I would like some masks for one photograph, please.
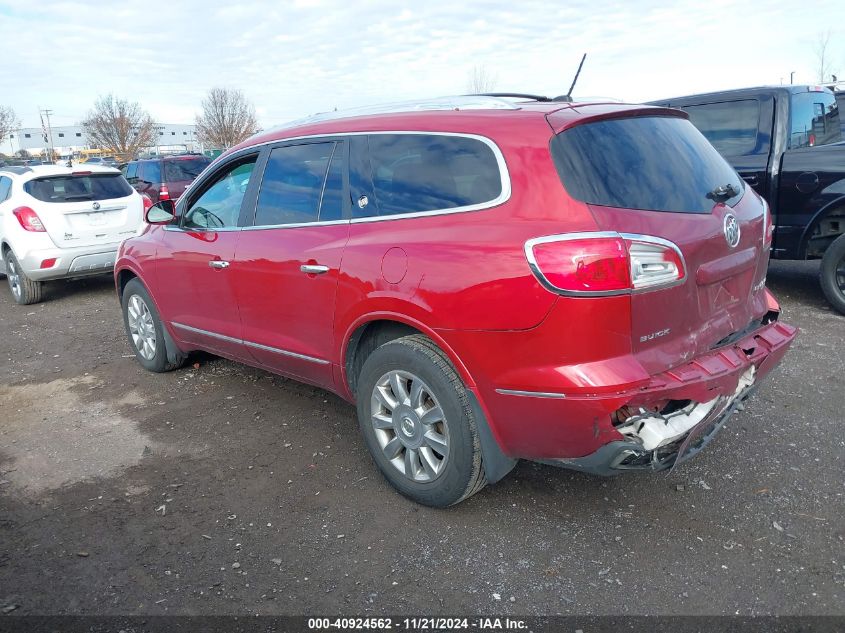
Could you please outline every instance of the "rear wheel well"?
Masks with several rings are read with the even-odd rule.
[[[121,270],[118,274],[118,281],[119,297],[122,298],[123,292],[127,284],[133,279],[137,277],[135,273],[129,270]]]
[[[345,367],[348,385],[352,393],[356,394],[358,377],[367,358],[374,350],[390,341],[410,335],[423,333],[408,325],[397,321],[383,320],[367,322],[355,330],[350,338],[346,354]]]
[[[845,206],[838,206],[825,213],[821,218],[817,219],[809,234],[804,249],[804,255],[806,259],[816,259],[821,258],[826,249],[840,236],[845,234]]]

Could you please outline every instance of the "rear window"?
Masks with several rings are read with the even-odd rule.
[[[674,117],[635,117],[602,121],[576,126],[557,135],[552,142],[552,152],[557,170],[566,189],[571,196],[586,203],[613,207],[672,212],[709,213],[716,202],[715,189],[729,185],[738,193],[729,198],[718,198],[728,204],[735,204],[744,190],[744,184],[734,169],[725,161],[708,141],[688,120]]]
[[[379,134],[368,136],[370,164],[379,215],[388,215],[451,209],[490,202],[503,192],[500,172],[495,154],[487,144],[475,138],[429,134]],[[356,214],[372,215],[374,210],[371,206],[362,210],[355,205]]]
[[[61,176],[42,178],[31,180],[24,184],[24,190],[39,201],[56,203],[82,201],[95,201],[122,198],[130,195],[134,192],[121,174],[105,174],[86,176]]]
[[[168,160],[163,161],[164,169],[165,182],[192,181],[210,164],[211,160],[204,157]]]
[[[793,93],[792,98],[789,145],[791,149],[829,144],[842,141],[839,110],[836,99],[832,93],[824,92]]]
[[[139,180],[148,183],[155,183],[157,184],[162,182],[160,165],[159,161],[147,161],[139,163],[138,176]]]
[[[755,99],[688,106],[682,107],[689,115],[691,121],[720,153],[726,156],[740,156],[753,153],[756,147],[760,110],[759,102]]]

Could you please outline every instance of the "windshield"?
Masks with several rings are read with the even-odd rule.
[[[193,181],[212,160],[204,157],[198,157],[196,158],[168,160],[164,161],[165,182],[189,181]]]
[[[737,203],[744,190],[744,183],[736,172],[687,119],[655,116],[605,120],[576,126],[556,135],[550,148],[560,177],[570,196],[586,203],[611,207],[686,213],[710,213],[716,202]]]
[[[103,175],[75,176],[69,175],[35,179],[24,183],[24,190],[39,201],[55,203],[83,201],[96,201],[122,198],[131,195],[133,190],[121,174],[105,174]]]

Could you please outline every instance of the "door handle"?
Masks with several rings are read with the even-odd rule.
[[[226,261],[218,260],[212,260],[208,262],[210,267],[216,269],[224,269],[230,266],[230,262]]]
[[[324,265],[310,264],[304,264],[300,266],[300,272],[308,274],[323,274],[329,271],[329,267]]]

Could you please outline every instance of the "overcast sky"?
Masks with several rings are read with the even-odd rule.
[[[54,125],[79,123],[98,95],[110,93],[139,102],[161,123],[192,123],[204,94],[212,86],[238,87],[254,102],[262,126],[269,126],[320,111],[382,102],[464,93],[472,67],[483,66],[496,78],[496,89],[552,95],[566,93],[582,52],[589,55],[574,95],[578,97],[610,97],[635,102],[682,94],[753,85],[787,83],[792,70],[797,84],[817,82],[814,47],[823,31],[831,29],[832,70],[845,78],[845,4],[840,0],[779,1],[677,0],[673,2],[586,0],[428,0],[424,2],[324,0],[246,1],[185,0],[126,2],[107,0],[0,0],[0,105],[12,106],[25,127],[39,125],[38,108],[52,108]]]

